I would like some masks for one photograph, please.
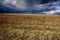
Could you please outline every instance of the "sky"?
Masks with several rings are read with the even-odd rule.
[[[51,1],[45,0],[0,0],[0,12],[10,12],[8,13],[13,12],[14,13],[15,12],[22,13],[20,12],[25,13],[44,13],[45,11],[45,13],[53,11],[53,12],[57,10],[60,10],[60,1],[59,3],[60,0],[55,0]]]

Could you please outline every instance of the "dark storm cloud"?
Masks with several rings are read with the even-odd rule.
[[[24,12],[37,13],[44,12],[48,12],[52,10],[60,10],[60,2],[57,1],[60,1],[60,0],[0,0],[0,12]],[[55,3],[55,1],[56,1],[56,2]]]

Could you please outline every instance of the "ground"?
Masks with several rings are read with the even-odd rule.
[[[49,15],[39,14],[0,14],[0,40],[60,40],[60,16],[58,15],[51,15],[47,14]]]

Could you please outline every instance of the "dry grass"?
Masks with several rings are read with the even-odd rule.
[[[27,14],[23,15],[25,14],[13,15],[14,14],[8,15],[10,14],[6,15],[7,14],[3,15],[0,15],[0,40],[60,40],[60,16],[54,15],[38,15],[40,14],[36,15],[38,14],[32,15],[34,14],[30,15],[25,15]]]

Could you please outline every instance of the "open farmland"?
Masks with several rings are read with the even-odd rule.
[[[60,40],[60,16],[58,15],[45,15],[41,14],[43,15],[39,14],[3,14],[5,15],[1,14],[0,17],[0,40]]]

